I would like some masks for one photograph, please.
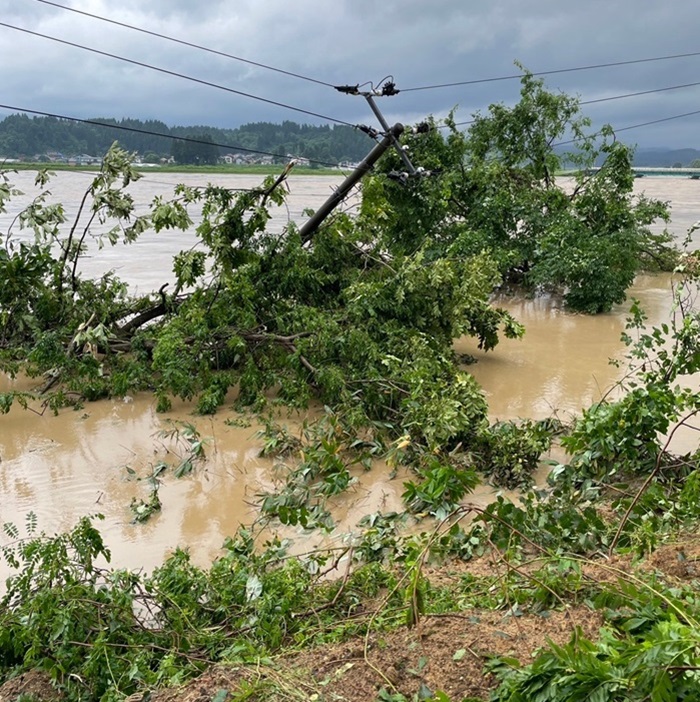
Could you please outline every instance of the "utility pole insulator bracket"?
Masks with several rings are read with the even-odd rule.
[[[352,95],[356,95],[360,94],[359,91],[359,84],[355,85],[346,85],[334,86],[336,90],[342,93]]]

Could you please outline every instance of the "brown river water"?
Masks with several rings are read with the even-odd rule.
[[[151,570],[177,545],[189,547],[195,562],[204,566],[214,558],[225,538],[256,518],[258,495],[280,479],[271,461],[259,458],[260,439],[254,437],[258,426],[242,427],[225,423],[233,415],[224,409],[215,417],[196,417],[187,405],[176,405],[167,415],[156,414],[151,396],[144,395],[86,404],[82,410],[41,415],[16,408],[0,418],[0,523],[11,521],[21,525],[30,509],[38,516],[39,528],[49,533],[69,529],[81,515],[100,513],[106,518],[100,525],[117,566]],[[474,355],[478,362],[468,367],[486,390],[492,419],[540,418],[556,413],[566,420],[601,397],[622,373],[607,360],[620,357],[624,349],[620,339],[629,305],[621,305],[610,313],[593,317],[565,313],[556,299],[547,297],[530,300],[508,298],[497,300],[527,327],[523,340],[503,340],[494,351],[484,355],[469,338],[456,341],[456,350]],[[86,276],[113,269],[136,290],[153,290],[169,279],[172,253],[195,243],[192,234],[164,232],[147,235],[134,245],[92,251],[82,270]],[[391,476],[386,466],[377,465],[369,472],[357,471],[354,487],[334,501],[333,512],[337,526],[325,543],[340,545],[362,516],[380,510],[400,510],[404,475]],[[191,475],[179,480],[163,474],[160,492],[163,509],[144,524],[132,524],[131,498],[149,498],[146,478],[160,460],[176,463],[184,449],[158,435],[178,421],[192,422],[206,441],[206,459]],[[680,240],[700,215],[700,182],[671,177],[639,179],[636,189],[672,203],[672,231]],[[281,230],[290,219],[303,223],[303,209],[318,207],[341,179],[327,176],[291,177],[288,205],[275,212],[270,226]],[[204,186],[210,179],[225,187],[248,188],[260,184],[258,177],[150,173],[132,189],[138,206],[144,206],[157,194],[169,195],[177,182]],[[640,299],[653,325],[666,319],[670,306],[672,281],[669,275],[639,276],[630,294]],[[55,200],[66,204],[69,220],[91,178],[84,173],[60,173],[50,189]],[[15,380],[0,375],[0,392],[11,387],[31,389],[32,380]],[[493,499],[494,489],[482,485],[469,500],[482,505]],[[312,546],[312,537],[300,531],[292,533],[297,553]],[[27,192],[31,191],[31,173],[12,174],[14,185]],[[0,215],[0,232],[6,232],[13,215]],[[689,448],[696,437],[689,431],[679,449]],[[302,418],[290,417],[292,427]],[[0,533],[0,545],[8,540]]]

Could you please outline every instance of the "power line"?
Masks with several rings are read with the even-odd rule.
[[[4,27],[49,40],[69,46],[142,67],[172,76],[256,100],[269,104],[347,126],[356,126],[345,121],[269,99],[194,77],[107,52],[27,29],[0,22],[0,26]]]
[[[638,124],[615,129],[615,132],[625,131],[652,125],[677,119],[683,118],[700,114],[700,110],[693,111],[668,117],[653,120]]]
[[[38,2],[115,25],[175,43],[192,48],[268,70],[310,82],[333,88],[333,84],[307,76],[237,56],[170,36],[105,17],[59,4],[48,0],[35,0]]]
[[[700,82],[693,82],[693,83],[671,86],[660,88],[641,91],[625,94],[602,98],[593,99],[580,102],[579,105],[587,105],[611,101],[621,99],[668,91],[673,90],[699,86]]]
[[[589,105],[646,95],[674,90],[700,86],[700,82],[690,83],[647,90],[588,100],[579,102],[579,105]],[[455,126],[460,126],[472,124],[477,120],[470,120],[455,122]]]
[[[299,79],[336,89],[335,84],[244,58],[143,28],[85,11],[59,4],[50,0],[35,0],[41,3],[108,23],[213,54]],[[562,69],[557,69],[532,73],[537,76],[596,69],[699,56],[700,52],[689,52],[689,53],[605,63]],[[405,92],[507,80],[523,77],[523,73],[506,76],[427,86],[402,89]],[[694,83],[687,86],[673,86],[676,87],[687,87],[700,84]],[[581,104],[606,101],[602,100],[585,102]],[[646,93],[631,93],[629,97]],[[668,90],[675,88],[664,88]]]
[[[700,110],[693,111],[653,120],[645,122],[618,128],[613,128],[613,132],[616,134],[620,132],[636,129],[661,123],[696,115],[700,115]],[[573,139],[552,144],[553,147],[576,143],[579,140]],[[599,133],[593,136],[597,136],[601,133]]]
[[[621,66],[692,57],[700,56],[700,52],[690,52],[687,53],[630,60],[597,64],[568,68],[543,71],[529,73],[529,75],[536,76],[542,76]],[[441,84],[421,86],[401,89],[401,92],[406,92],[437,89],[504,81],[522,78],[527,73],[519,73],[503,76],[470,80]]]
[[[27,113],[60,119],[107,128],[176,140],[192,143],[212,146],[249,153],[271,156],[276,158],[285,159],[289,158],[289,154],[279,154],[257,149],[252,149],[235,145],[203,140],[189,137],[166,134],[124,125],[112,124],[89,119],[85,119],[36,110],[0,104],[0,108],[22,113]],[[340,164],[313,159],[305,159],[310,162],[335,168],[339,168]]]

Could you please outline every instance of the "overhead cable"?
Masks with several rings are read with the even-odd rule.
[[[657,119],[637,124],[616,129],[613,130],[617,132],[635,129],[669,121],[696,115],[700,114],[700,110],[696,110],[694,111]]]
[[[645,122],[618,128],[613,128],[613,132],[616,134],[623,131],[632,130],[657,124],[683,118],[691,116],[700,115],[700,110],[697,110],[671,116],[648,121]],[[579,140],[575,139],[563,141],[552,144],[552,147],[556,147],[570,144],[574,144]]]
[[[680,89],[683,89],[700,86],[700,82],[695,82],[691,83],[683,84],[673,86],[669,86],[641,91],[582,101],[577,104],[581,105],[589,105],[646,95]],[[472,119],[458,122],[455,122],[455,126],[462,126],[475,123],[476,119]],[[442,129],[447,125],[441,125]]]
[[[683,118],[696,115],[700,115],[700,110],[697,110],[688,112],[636,124],[618,128],[612,128],[615,133],[632,130],[656,124]],[[566,140],[568,141],[558,142],[551,145],[554,147],[574,143],[578,140]],[[477,120],[471,120],[469,121],[455,123],[455,126],[459,125],[472,124]],[[439,128],[445,128],[449,125],[439,125]]]
[[[12,25],[0,21],[0,26],[4,27],[49,40],[117,60],[203,85],[259,101],[279,107],[347,126],[355,127],[351,123],[325,115],[269,99],[208,81],[128,58],[66,40]]]
[[[115,25],[175,43],[254,66],[310,82],[330,87],[334,87],[331,83],[262,63],[237,56],[160,33],[81,10],[73,8],[48,0],[35,0],[38,2]]]
[[[44,111],[30,109],[2,104],[0,104],[0,109],[6,109],[16,112],[33,114],[103,127],[152,136],[161,137],[166,139],[183,141],[189,143],[199,144],[219,147],[235,151],[271,156],[276,158],[285,159],[289,158],[289,154],[279,154],[262,150],[245,147],[189,137],[166,134],[124,125],[106,123],[91,119],[85,119],[57,114]],[[335,168],[340,167],[340,164],[308,158],[308,162]]]
[[[656,93],[673,90],[699,86],[700,82],[691,83],[646,90],[632,93],[625,94],[602,98],[593,99],[579,102],[580,105],[587,105],[605,102]]]
[[[529,73],[529,75],[536,76],[543,76],[621,66],[677,59],[700,56],[700,51],[678,54],[622,61],[588,65],[569,68],[549,70]],[[520,73],[503,76],[478,79],[431,85],[403,88],[400,90],[404,92],[437,89],[495,82],[504,81],[523,78],[522,77],[528,73]]]

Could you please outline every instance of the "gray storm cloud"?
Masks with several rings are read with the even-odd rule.
[[[62,0],[62,4],[334,84],[376,82],[391,74],[400,89],[497,77],[514,73],[516,58],[534,72],[700,51],[696,30],[699,11],[694,0],[677,0],[671,4],[592,0],[584,4],[551,0],[475,2],[461,0],[405,1],[341,0],[269,0],[265,2],[173,0],[107,2],[103,0]],[[160,119],[170,124],[205,124],[233,127],[249,121],[320,121],[308,116],[41,38],[7,27],[0,27],[4,104],[80,117],[106,116]],[[340,95],[330,88],[151,37],[33,0],[0,0],[0,22],[37,32],[349,122],[373,123],[373,116],[360,98]],[[547,86],[591,100],[697,82],[700,57],[685,58],[547,76]],[[403,92],[381,103],[389,119],[410,121],[430,113],[441,117],[457,105],[460,120],[496,101],[510,103],[517,99],[518,81],[499,81],[441,89]],[[620,127],[697,110],[700,86],[593,104],[584,109],[598,125],[607,122]],[[628,139],[647,145],[696,146],[697,116],[627,133]]]

